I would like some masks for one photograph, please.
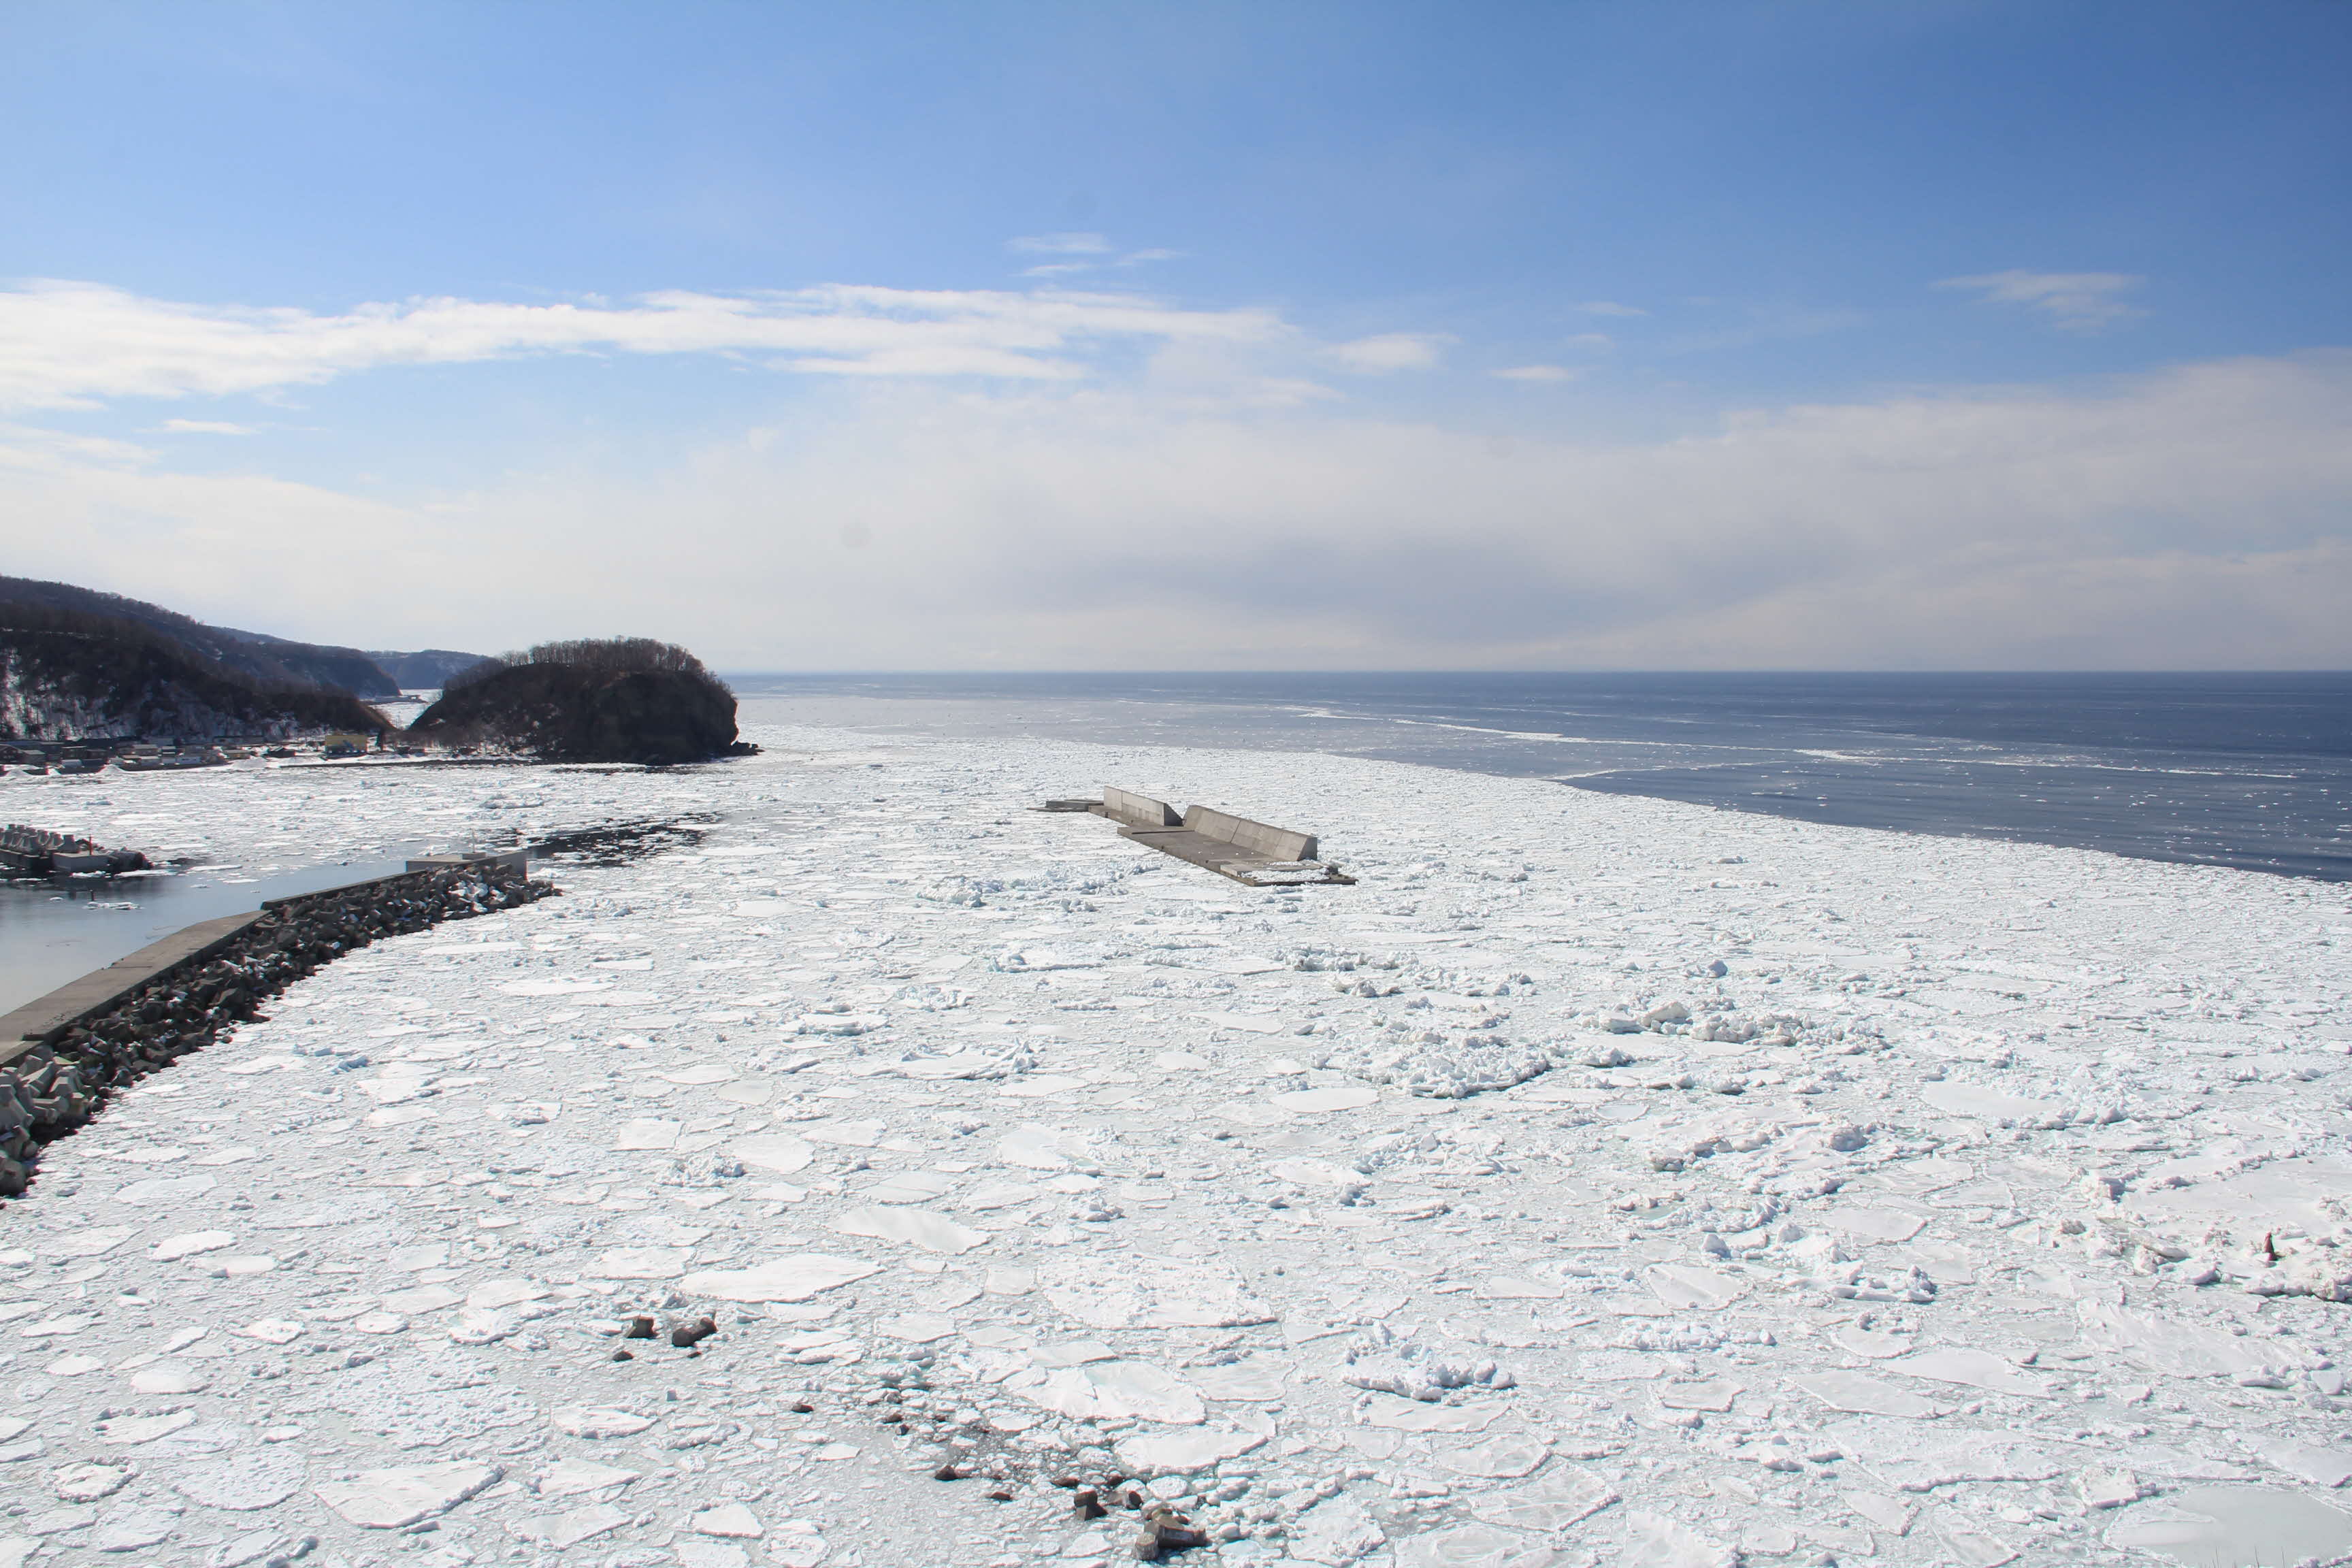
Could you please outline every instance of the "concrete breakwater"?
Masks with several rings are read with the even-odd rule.
[[[259,910],[198,923],[0,1018],[0,1196],[19,1194],[30,1181],[42,1146],[87,1121],[109,1093],[209,1043],[255,1015],[262,1002],[345,953],[383,938],[530,903],[557,889],[530,880],[513,860],[499,859],[426,868],[266,903]]]

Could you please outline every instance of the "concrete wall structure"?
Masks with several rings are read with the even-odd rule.
[[[1182,824],[1187,830],[1234,845],[1257,858],[1271,862],[1293,862],[1317,859],[1318,844],[1315,835],[1276,827],[1196,805],[1186,810]]]
[[[1260,823],[1197,805],[1188,809],[1180,822],[1172,809],[1160,802],[1107,785],[1103,803],[1088,808],[1119,824],[1120,836],[1249,886],[1299,885],[1310,882],[1351,883],[1353,879],[1319,861],[1318,836]]]
[[[1106,784],[1102,805],[1104,815],[1123,826],[1150,828],[1173,828],[1181,825],[1181,820],[1171,806],[1159,800]]]

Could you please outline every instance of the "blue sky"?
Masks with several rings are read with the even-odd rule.
[[[625,629],[680,637],[734,668],[2342,666],[2352,655],[2346,441],[2352,4],[1661,4],[1531,5],[34,5],[0,13],[0,487],[7,568],[117,588],[238,625],[380,646],[478,646]]]

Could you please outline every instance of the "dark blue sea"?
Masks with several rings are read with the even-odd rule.
[[[731,676],[748,720],[838,723],[887,731],[1315,751],[1558,780],[1566,787],[1662,797],[1805,820],[1939,835],[2022,840],[2331,880],[2352,879],[2352,674],[1357,674]]]

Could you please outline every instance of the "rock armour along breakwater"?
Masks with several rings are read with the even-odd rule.
[[[239,927],[236,919],[206,923],[223,928],[219,935],[82,1014],[51,1024],[36,1036],[0,1043],[0,1195],[16,1196],[31,1182],[42,1146],[87,1121],[110,1092],[213,1042],[222,1031],[255,1017],[260,1003],[344,953],[384,937],[419,931],[442,921],[516,908],[556,890],[509,868],[486,865],[415,872],[269,903]]]

